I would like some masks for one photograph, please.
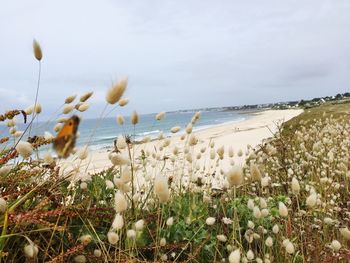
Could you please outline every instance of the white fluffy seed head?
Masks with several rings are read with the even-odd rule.
[[[160,260],[163,261],[167,261],[168,259],[168,258],[167,254],[163,254],[160,256]]]
[[[232,251],[229,256],[229,263],[240,263],[241,254],[239,249],[235,249],[237,250]]]
[[[12,135],[13,135],[17,132],[17,128],[16,127],[12,127],[9,129],[9,133]]]
[[[165,117],[166,113],[164,112],[159,112],[155,117],[156,120],[159,121]]]
[[[43,155],[43,159],[46,164],[50,164],[54,163],[54,159],[53,158],[49,152],[45,152]]]
[[[192,123],[189,123],[186,127],[186,132],[187,134],[191,134],[193,129],[193,127]]]
[[[120,178],[123,183],[127,183],[131,181],[132,177],[131,179],[131,172],[129,168],[124,168],[121,174],[121,177]]]
[[[116,121],[117,119],[117,123],[120,125],[123,125],[124,123],[124,117],[122,115],[118,115]]]
[[[253,210],[255,206],[254,200],[253,199],[249,199],[247,203],[247,207],[251,210]]]
[[[27,107],[25,110],[24,110],[27,115],[31,115],[33,113],[34,107],[32,106]]]
[[[36,112],[34,113],[40,114],[42,112],[42,108],[41,104],[37,103],[34,110]]]
[[[161,238],[159,244],[161,247],[166,245],[166,239],[165,238]]]
[[[86,258],[85,255],[78,255],[74,257],[74,262],[77,263],[85,263],[86,262]]]
[[[31,242],[28,243],[30,244],[25,245],[24,249],[24,253],[27,258],[36,258],[39,250],[38,251],[38,247],[31,241]]]
[[[270,237],[267,237],[265,241],[265,245],[268,247],[272,247],[273,245],[273,241],[272,237],[268,236]]]
[[[168,226],[172,226],[174,222],[174,221],[173,217],[169,217],[166,222],[167,227]]]
[[[119,237],[117,233],[111,231],[107,233],[108,242],[113,245],[114,245],[119,241]]]
[[[24,158],[24,159],[29,158],[33,151],[33,149],[32,145],[28,142],[24,141],[19,141],[16,147],[16,149],[20,156]]]
[[[279,202],[279,215],[282,217],[287,217],[288,215],[288,210],[284,203],[283,202]]]
[[[172,133],[176,133],[180,131],[181,127],[179,126],[175,126],[170,129],[170,130]]]
[[[63,125],[62,123],[57,123],[54,127],[54,131],[57,133],[62,129]]]
[[[224,156],[224,146],[222,146],[217,149],[217,153],[220,159],[222,160]]]
[[[65,102],[65,104],[69,104],[72,103],[75,99],[77,95],[73,95],[66,97]]]
[[[14,118],[9,120],[8,121],[6,124],[8,127],[14,127],[16,124],[16,122]]]
[[[86,182],[82,182],[80,185],[80,189],[84,190],[87,189],[87,183]]]
[[[306,201],[306,205],[310,208],[314,207],[316,205],[317,201],[317,195],[316,193],[312,193],[311,195],[307,197]]]
[[[261,173],[258,166],[254,163],[251,163],[250,166],[250,173],[252,180],[256,181],[260,181],[262,177]]]
[[[279,226],[276,224],[275,224],[272,229],[273,233],[276,234],[279,232]]]
[[[201,115],[201,114],[200,110],[199,112],[196,112],[192,118],[191,123],[194,124],[198,121]]]
[[[136,231],[132,229],[129,229],[129,231],[128,229],[126,233],[127,237],[127,238],[134,239],[136,236]]]
[[[323,220],[325,224],[330,225],[332,225],[334,223],[333,219],[329,217],[325,217]]]
[[[288,254],[292,254],[296,251],[295,250],[294,246],[292,242],[287,242],[286,246],[285,249],[286,247],[286,251]]]
[[[0,198],[0,213],[4,213],[6,211],[7,207],[7,203],[5,199],[1,197]]]
[[[69,119],[65,117],[61,117],[57,119],[56,122],[59,123],[64,123]]]
[[[234,157],[234,153],[233,148],[232,146],[229,146],[228,150],[228,154],[230,158],[233,158]]]
[[[18,138],[22,136],[24,132],[22,131],[17,131],[12,135],[17,138]]]
[[[293,194],[297,195],[300,193],[300,189],[299,180],[298,182],[297,178],[293,177],[291,185],[292,190]]]
[[[189,145],[191,146],[195,146],[198,142],[198,138],[193,134],[191,134],[189,140]]]
[[[103,252],[99,249],[95,249],[93,253],[95,257],[101,257],[102,253]]]
[[[117,148],[121,150],[126,148],[127,146],[126,141],[124,137],[125,136],[120,135],[119,137],[118,135],[117,142]]]
[[[84,234],[86,235],[82,235],[79,239],[80,242],[84,244],[87,244],[91,242],[92,240],[92,236],[89,234]]]
[[[107,103],[111,104],[115,104],[116,103],[120,100],[124,93],[126,89],[128,83],[128,79],[127,78],[119,80],[116,84],[115,84],[107,91],[106,98]]]
[[[210,226],[214,224],[216,220],[214,217],[208,217],[206,220],[206,224]]]
[[[335,251],[336,251],[336,252],[340,250],[341,246],[341,243],[337,240],[333,240],[331,244],[331,248]]]
[[[261,210],[260,211],[259,207],[255,206],[253,209],[253,216],[258,219],[262,217]]]
[[[170,192],[169,192],[167,179],[163,176],[161,175],[157,175],[154,182],[154,192],[158,198],[161,203],[164,203],[168,201],[170,197]]]
[[[246,255],[248,260],[250,260],[250,261],[254,259],[254,254],[252,250],[250,249],[249,249]]]
[[[269,210],[265,208],[266,209],[262,209],[261,212],[261,216],[264,217],[268,216],[269,214]]]
[[[262,209],[267,208],[267,203],[265,199],[266,198],[261,198],[259,199],[260,207],[260,208],[264,208]]]
[[[226,242],[227,241],[227,237],[224,235],[217,235],[217,239],[221,242]]]
[[[124,98],[120,99],[118,103],[119,103],[119,106],[123,107],[127,105],[129,103],[129,99],[127,98]]]
[[[125,197],[122,193],[118,192],[115,195],[115,205],[114,207],[117,213],[120,213],[124,211],[128,208],[128,204],[126,199],[125,198]]]
[[[88,145],[84,146],[79,150],[78,155],[79,159],[83,160],[87,158],[88,157],[89,149],[88,151],[88,146],[86,146]]]
[[[75,108],[74,105],[66,105],[63,109],[63,114],[68,114]]]
[[[78,103],[74,105],[74,108],[77,110],[79,110],[79,108],[82,104],[83,103],[79,102]]]
[[[253,229],[254,229],[255,226],[254,221],[253,223],[250,219],[247,224],[248,228]]]
[[[106,188],[109,189],[114,189],[114,185],[112,181],[108,180],[105,181],[106,185]]]
[[[115,217],[112,223],[112,230],[119,230],[123,228],[124,224],[124,220],[122,215],[118,213]]]
[[[84,112],[89,108],[89,104],[87,103],[83,103],[79,105],[77,109],[79,110],[77,111]]]
[[[132,125],[136,125],[139,121],[139,116],[137,112],[135,111],[133,111],[130,118],[131,122]]]
[[[41,61],[43,56],[41,47],[39,43],[34,39],[33,42],[33,49],[34,57],[39,61]]]
[[[135,224],[135,230],[137,231],[141,231],[144,227],[145,221],[142,219],[138,220]]]
[[[241,167],[239,166],[235,166],[229,170],[226,174],[226,177],[228,182],[231,187],[241,185],[243,181],[243,171]]]
[[[339,230],[341,234],[346,240],[350,240],[350,229],[349,231],[348,227],[343,227],[345,228],[340,228]]]
[[[126,165],[130,164],[130,162],[129,158],[120,154],[114,153],[110,155],[110,159],[113,165]]]
[[[80,102],[84,102],[88,100],[93,94],[93,92],[88,92],[84,94],[80,97]]]

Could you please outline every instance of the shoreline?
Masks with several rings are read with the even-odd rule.
[[[241,121],[225,123],[198,130],[195,130],[195,124],[192,132],[198,139],[198,143],[195,147],[198,152],[200,148],[204,147],[208,148],[211,141],[215,141],[215,149],[224,145],[226,154],[229,146],[233,147],[235,154],[233,159],[236,164],[243,165],[246,157],[244,153],[241,157],[237,156],[237,151],[242,150],[245,154],[248,145],[254,148],[265,139],[272,137],[277,130],[277,123],[283,123],[304,112],[300,109],[276,110],[270,109],[252,113],[248,118]],[[111,167],[111,163],[108,157],[109,153],[113,150],[113,143],[111,140],[111,147],[106,147],[96,150],[90,150],[88,158],[81,162],[68,159],[67,164],[78,163],[80,172],[96,173]],[[156,139],[146,143],[135,144],[133,150],[135,156],[139,156],[142,150],[148,153],[159,152],[164,141]],[[178,147],[181,151],[184,149],[186,140],[180,140],[181,134],[177,133],[169,137],[163,137],[170,140],[170,146],[163,150],[162,155],[170,156],[174,146]],[[223,168],[228,169],[231,164],[227,161],[223,160]],[[209,159],[208,155],[201,159]],[[165,169],[165,173],[170,171],[170,169]],[[209,150],[205,152],[208,154]]]

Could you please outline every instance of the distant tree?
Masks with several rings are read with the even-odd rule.
[[[300,106],[303,106],[308,102],[302,99],[299,103]]]
[[[341,99],[342,97],[342,95],[338,93],[335,97],[337,99]]]

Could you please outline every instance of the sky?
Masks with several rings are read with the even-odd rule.
[[[350,91],[350,0],[344,0],[240,0],[173,0],[122,1],[116,0],[62,0],[58,1],[40,0],[0,0],[0,112],[15,108],[25,108],[34,103],[39,63],[33,58],[32,43],[34,38],[41,44],[43,52],[42,69],[39,101],[43,107],[43,116],[48,116],[60,107],[67,96],[76,94],[81,95],[88,91],[95,91],[87,117],[97,117],[105,104],[105,93],[112,83],[123,77],[128,77],[129,83],[125,96],[130,98],[130,104],[124,109],[117,109],[115,113],[129,114],[133,109],[143,113],[207,107],[229,106],[295,100],[335,94]]]

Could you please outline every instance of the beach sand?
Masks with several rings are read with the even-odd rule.
[[[247,149],[247,145],[254,147],[261,143],[265,139],[272,137],[277,130],[278,125],[300,114],[303,111],[299,109],[291,109],[287,110],[269,110],[253,113],[246,120],[234,123],[225,124],[201,130],[195,131],[195,126],[193,132],[198,139],[198,143],[193,150],[196,155],[202,147],[208,148],[211,141],[214,140],[215,144],[215,150],[221,146],[225,146],[225,154],[226,156],[229,145],[233,147],[235,153],[234,162],[239,165],[243,165],[246,155],[240,157],[236,155],[240,149],[245,153]],[[169,137],[170,141],[170,145],[161,151],[161,147],[165,140],[156,140],[146,143],[134,145],[134,156],[139,157],[142,149],[150,155],[155,152],[162,156],[172,156],[172,150],[176,144],[180,151],[183,151],[186,141],[180,139],[181,130],[179,133]],[[95,173],[111,167],[111,163],[108,156],[112,148],[110,149],[105,149],[90,151],[87,159],[83,161],[79,165],[81,172]],[[208,149],[203,155],[202,162],[208,162],[210,152]],[[232,161],[228,160],[220,165],[223,169],[227,169]],[[167,164],[163,172],[175,170]],[[114,144],[111,140],[111,146]],[[183,126],[182,133],[184,128]]]

